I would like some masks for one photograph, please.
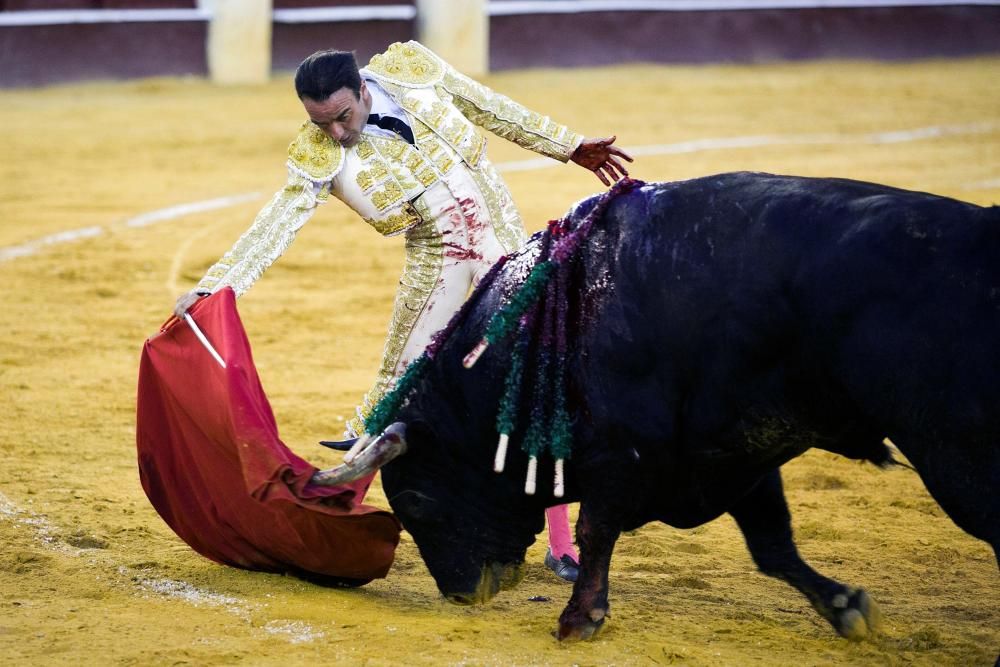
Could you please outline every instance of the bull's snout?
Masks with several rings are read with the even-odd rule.
[[[475,589],[469,593],[445,593],[446,599],[453,603],[463,605],[471,605],[482,604],[490,600],[501,590],[508,590],[517,586],[524,577],[524,563],[510,563],[506,564],[494,563],[485,564]]]

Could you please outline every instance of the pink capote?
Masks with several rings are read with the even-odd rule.
[[[359,583],[385,576],[392,562],[401,526],[390,512],[360,504],[372,476],[344,486],[325,487],[309,484],[316,468],[294,454],[280,440],[275,420],[253,363],[250,346],[236,309],[234,292],[228,288],[198,302],[189,312],[228,366],[224,370],[201,344],[186,322],[173,319],[145,343],[140,364],[137,409],[137,448],[141,484],[154,508],[179,537],[199,553],[215,561],[246,569],[352,579]]]

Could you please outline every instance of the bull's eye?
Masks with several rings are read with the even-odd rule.
[[[407,489],[399,493],[390,500],[390,504],[398,514],[424,522],[443,520],[441,504],[435,499],[419,491],[412,489]]]

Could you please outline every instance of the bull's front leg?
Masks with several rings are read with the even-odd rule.
[[[846,639],[861,640],[876,628],[881,618],[877,605],[864,590],[850,587],[821,575],[802,560],[793,541],[790,516],[784,494],[780,471],[776,469],[763,478],[730,512],[737,522],[745,538],[753,559],[762,573],[786,581],[805,595],[817,611]]]
[[[560,617],[556,637],[561,640],[585,640],[591,637],[600,629],[609,613],[608,592],[608,575],[612,553],[621,531],[619,515],[603,505],[589,503],[585,500],[581,505],[577,528],[577,542],[580,549],[580,571],[570,600]]]

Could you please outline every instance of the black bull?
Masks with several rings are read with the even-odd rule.
[[[581,502],[577,533],[582,571],[560,620],[558,637],[590,637],[608,613],[608,569],[618,535],[654,520],[683,528],[698,526],[728,512],[736,519],[759,570],[794,585],[844,637],[864,637],[877,620],[877,608],[865,592],[820,575],[798,556],[778,468],[812,446],[883,465],[893,460],[882,439],[888,437],[916,468],[933,497],[962,529],[1000,549],[1000,211],[932,195],[854,181],[737,173],[642,187],[616,198],[594,229],[575,267],[588,289],[570,307],[574,324],[568,373],[574,444],[567,466],[567,501]],[[537,252],[537,237],[518,260],[510,261],[441,348],[388,438],[405,441],[407,453],[383,467],[383,486],[393,509],[414,539],[440,590],[455,603],[480,602],[519,582],[526,549],[543,526],[543,507],[561,502],[551,496],[552,461],[540,462],[536,496],[523,493],[527,456],[513,446],[502,475],[492,472],[496,414],[512,344],[493,345],[470,371],[460,363]],[[591,198],[570,213],[577,220],[594,204]]]

